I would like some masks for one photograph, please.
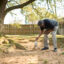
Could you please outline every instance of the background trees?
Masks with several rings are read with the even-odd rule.
[[[58,12],[57,7],[58,1],[61,5],[62,4],[62,6],[64,6],[62,3],[63,1],[64,0],[0,0],[0,23],[1,27],[0,28],[0,33],[3,29],[4,25],[3,26],[4,22],[4,19],[7,13],[10,12],[12,14],[14,14],[10,11],[16,9],[21,9],[21,15],[22,13],[25,17],[25,21],[27,22],[27,21],[32,23],[36,23],[36,21],[37,21],[44,18],[49,18],[58,20],[57,10]],[[44,3],[45,3],[45,5],[41,5]],[[48,6],[45,6],[46,5]]]
[[[1,33],[4,27],[4,24],[3,26],[5,16],[8,12],[14,9],[22,8],[27,5],[33,2],[34,1],[36,0],[29,0],[21,4],[15,5],[17,4],[12,5],[13,2],[15,1],[16,3],[16,0],[4,0],[0,0],[0,26],[1,24],[0,29],[0,31]],[[10,7],[6,8],[6,6],[8,3],[9,2]],[[10,3],[11,3],[11,4],[10,5]]]

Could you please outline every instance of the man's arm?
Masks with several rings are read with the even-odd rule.
[[[52,29],[48,29],[50,30],[46,30],[44,33],[44,34],[48,34],[54,30]]]
[[[36,39],[35,41],[37,41],[40,37],[42,34],[48,34],[54,30],[52,29],[47,30],[43,31],[45,30],[41,30],[39,35]]]
[[[37,41],[43,33],[45,31],[40,31],[40,33],[38,37],[37,37],[35,41]]]

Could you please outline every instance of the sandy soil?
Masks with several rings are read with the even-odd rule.
[[[13,37],[12,39],[19,43],[27,49],[25,50],[13,49],[12,47],[12,51],[6,54],[4,53],[0,53],[0,64],[64,64],[64,55],[61,54],[64,50],[58,48],[58,51],[57,52],[53,52],[53,46],[50,45],[50,49],[45,51],[42,51],[41,49],[43,46],[42,40],[41,38],[38,42],[38,47],[35,51],[35,49],[33,49],[34,45],[34,42],[35,38],[15,38]]]

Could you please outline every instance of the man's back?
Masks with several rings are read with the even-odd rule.
[[[54,20],[48,19],[44,19],[43,21],[45,25],[45,29],[52,29],[56,26],[58,26],[58,22]]]
[[[57,24],[59,23],[55,20],[49,19],[47,19],[42,20],[46,23],[49,23],[55,26],[59,25]]]

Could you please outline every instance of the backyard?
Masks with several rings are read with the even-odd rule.
[[[63,42],[64,36],[58,35],[57,36],[58,41],[59,39],[58,46],[58,52],[53,52],[53,47],[50,41],[50,49],[45,51],[42,51],[41,49],[43,46],[43,36],[41,36],[41,37],[38,41],[38,48],[36,49],[34,49],[34,41],[37,36],[38,35],[29,35],[31,36],[24,35],[18,36],[20,35],[9,35],[11,36],[7,35],[6,38],[12,40],[17,43],[18,43],[23,47],[18,49],[14,46],[10,46],[7,50],[8,51],[3,50],[6,52],[2,52],[1,50],[0,57],[0,64],[64,64],[64,51],[62,45],[63,47],[63,43],[61,46],[60,43],[61,42]],[[50,40],[51,42],[51,36],[49,36]],[[59,46],[60,44],[60,48]]]
[[[64,0],[0,0],[0,64],[64,64]],[[35,49],[35,43],[37,43],[37,47]],[[57,46],[56,43],[56,37],[57,39]],[[48,47],[48,43],[49,45],[49,50]],[[52,36],[50,34],[51,32]],[[44,49],[44,50],[41,49],[45,48]],[[48,39],[49,36],[49,41]],[[57,49],[58,46],[58,51]],[[48,38],[47,36],[48,34]],[[53,38],[53,42],[52,40]],[[44,45],[45,43],[45,47]]]

